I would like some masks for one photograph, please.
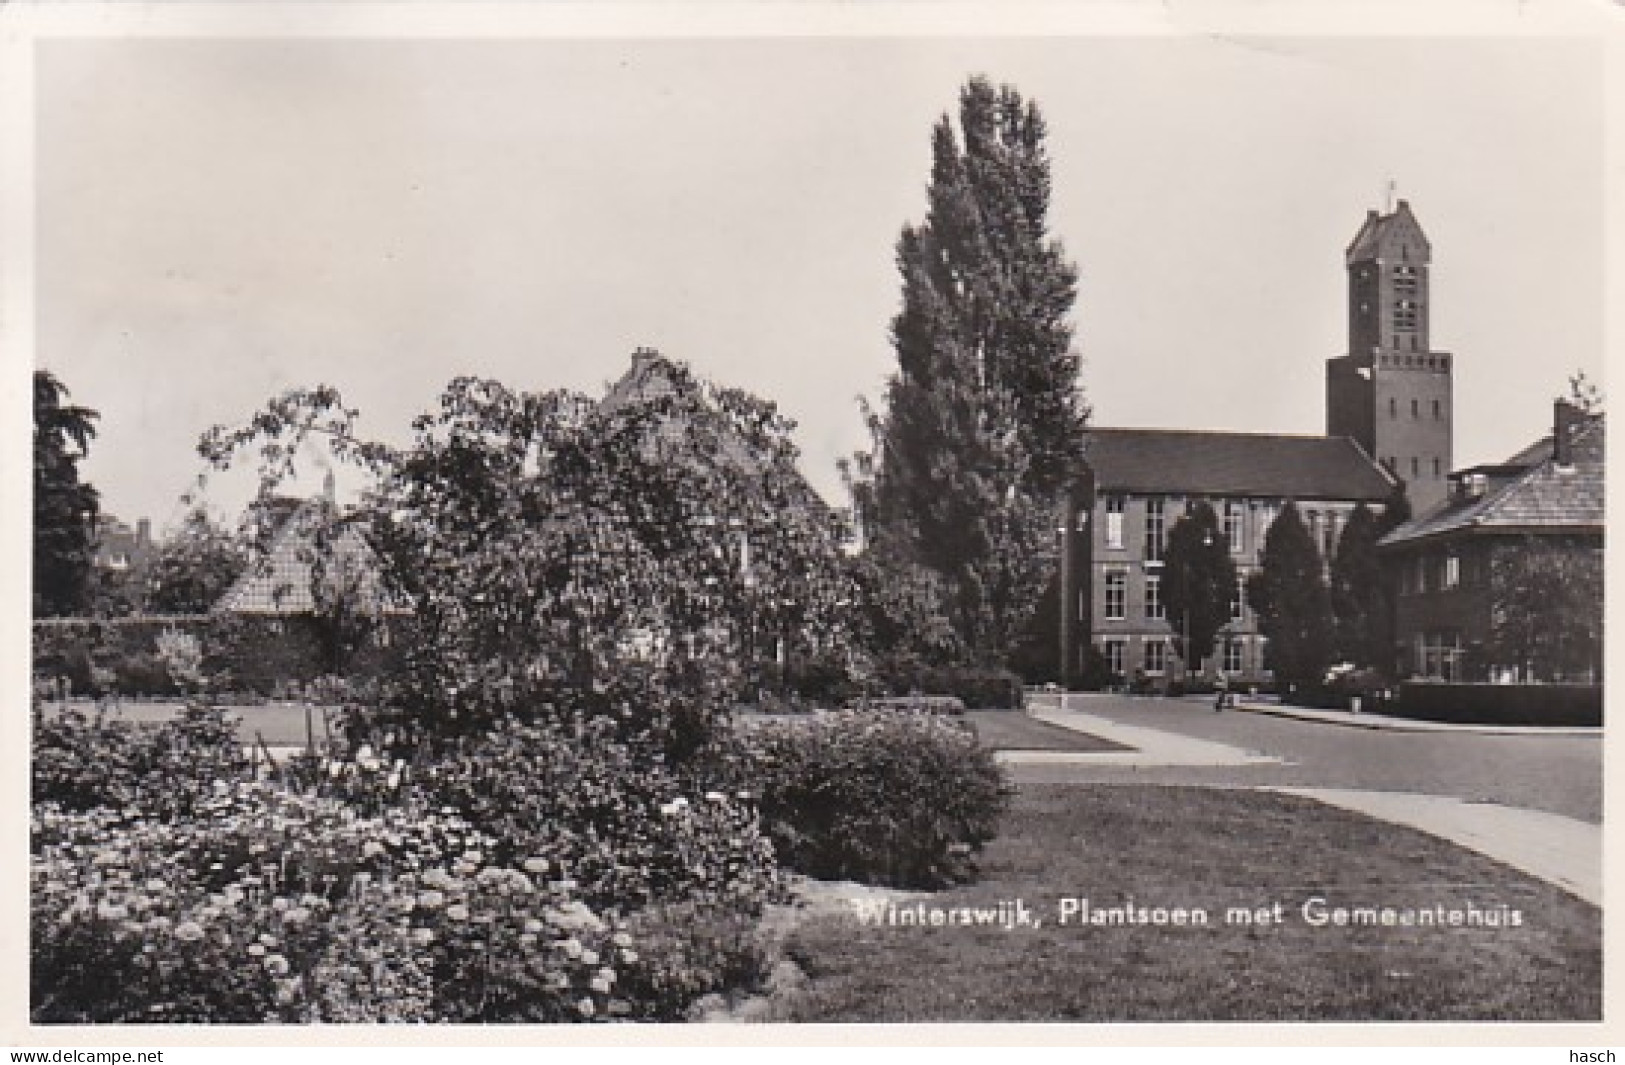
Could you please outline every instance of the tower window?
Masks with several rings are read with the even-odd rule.
[[[1393,418],[1398,418],[1397,398],[1390,397],[1389,405],[1390,417]]]
[[[1411,411],[1413,418],[1419,417],[1419,401],[1414,398],[1411,401]]]
[[[1432,402],[1432,414],[1435,419],[1440,419],[1442,416],[1442,408],[1440,400],[1434,399]]]
[[[1419,459],[1413,455],[1410,460],[1411,474],[1414,479],[1419,473]]]
[[[1433,477],[1437,478],[1441,476],[1441,461],[1438,457],[1434,457],[1432,461],[1433,473]]]

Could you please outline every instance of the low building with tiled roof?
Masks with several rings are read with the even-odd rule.
[[[1091,648],[1117,679],[1141,674],[1154,683],[1181,669],[1172,647],[1179,619],[1170,618],[1161,598],[1163,552],[1168,532],[1194,501],[1207,499],[1219,518],[1240,578],[1232,604],[1232,619],[1204,673],[1222,673],[1237,682],[1261,682],[1265,677],[1263,642],[1243,591],[1247,577],[1257,570],[1266,532],[1288,501],[1295,503],[1324,557],[1330,557],[1350,513],[1363,503],[1375,510],[1394,494],[1397,481],[1347,437],[1277,435],[1185,430],[1104,428],[1088,430],[1081,520],[1066,567],[1072,575],[1063,578],[1069,674],[1082,675]]]
[[[1498,605],[1493,580],[1497,567],[1540,550],[1601,559],[1605,516],[1605,423],[1601,415],[1586,415],[1561,399],[1554,408],[1554,432],[1502,463],[1473,467],[1451,475],[1452,492],[1443,502],[1391,532],[1378,546],[1396,582],[1396,632],[1402,675],[1441,680],[1527,679],[1526,665],[1494,661],[1491,636]],[[1593,596],[1600,613],[1601,585],[1583,592]]]

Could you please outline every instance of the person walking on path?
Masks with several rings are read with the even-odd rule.
[[[1225,708],[1228,696],[1228,683],[1224,673],[1219,673],[1216,682],[1216,697],[1214,707],[1214,712],[1222,712]]]

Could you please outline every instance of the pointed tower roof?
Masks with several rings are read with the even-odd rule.
[[[1430,251],[1430,243],[1406,200],[1400,199],[1393,211],[1385,215],[1370,209],[1358,232],[1346,250],[1346,263],[1350,264],[1380,257],[1386,245],[1395,237],[1413,233],[1420,241],[1425,250]]]

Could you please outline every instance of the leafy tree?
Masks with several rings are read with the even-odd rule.
[[[1080,458],[1085,414],[1077,387],[1078,363],[1067,318],[1075,301],[1077,272],[1048,233],[1049,168],[1043,118],[1015,89],[977,77],[960,92],[959,135],[946,114],[932,133],[933,162],[927,216],[921,224],[904,226],[896,251],[904,296],[891,330],[899,365],[888,386],[884,416],[873,420],[878,440],[872,520],[891,529],[905,557],[941,575],[954,628],[971,656],[987,661],[1001,659],[1012,649],[1054,563],[1053,512]]]
[[[65,403],[70,392],[51,371],[36,370],[33,379],[34,466],[33,477],[33,608],[36,615],[65,615],[84,610],[88,605],[99,504],[97,489],[81,480],[78,463],[88,452],[98,414],[89,408]]]
[[[248,565],[251,548],[244,538],[215,524],[204,509],[199,508],[188,513],[179,529],[162,544],[147,573],[147,608],[154,613],[201,614],[209,611]]]
[[[574,393],[518,394],[493,381],[464,378],[451,382],[435,411],[416,418],[414,443],[400,450],[360,441],[352,432],[355,414],[328,388],[286,393],[239,430],[213,430],[200,445],[206,457],[223,465],[249,447],[262,456],[264,484],[279,482],[305,440],[324,437],[336,457],[360,460],[378,479],[352,520],[364,519],[392,590],[412,605],[418,637],[410,671],[391,697],[411,726],[440,735],[480,732],[505,715],[560,722],[603,717],[676,758],[696,750],[743,692],[743,664],[789,641],[837,655],[846,648],[853,589],[840,546],[842,529],[797,473],[789,423],[771,405],[739,391],[707,385],[678,364],[661,363],[669,385],[633,402],[596,404]]]
[[[1603,556],[1600,547],[1569,542],[1554,542],[1530,536],[1512,545],[1500,546],[1492,557],[1490,569],[1492,625],[1484,650],[1490,662],[1519,667],[1526,678],[1548,680],[1600,678],[1602,662],[1603,584]]]
[[[1377,554],[1376,545],[1380,535],[1379,519],[1362,503],[1353,510],[1340,536],[1330,570],[1330,600],[1336,624],[1334,654],[1337,659],[1391,674],[1394,637],[1391,595],[1388,580]]]
[[[1605,399],[1600,387],[1588,377],[1583,369],[1577,371],[1568,378],[1569,393],[1567,397],[1568,401],[1585,415],[1593,415],[1603,413]]]
[[[1412,519],[1412,508],[1409,501],[1404,482],[1396,480],[1395,485],[1386,501],[1376,523],[1375,533],[1378,540]]]
[[[1247,587],[1248,602],[1257,614],[1261,633],[1269,640],[1266,657],[1282,690],[1314,689],[1321,684],[1330,661],[1334,621],[1320,555],[1294,504],[1289,501],[1266,534],[1259,571],[1250,576]]]
[[[1229,551],[1229,546],[1213,507],[1205,500],[1197,500],[1169,529],[1160,584],[1163,601],[1175,631],[1175,645],[1189,672],[1200,668],[1202,660],[1210,655],[1219,633],[1231,620],[1230,606],[1237,586],[1237,571]]]

